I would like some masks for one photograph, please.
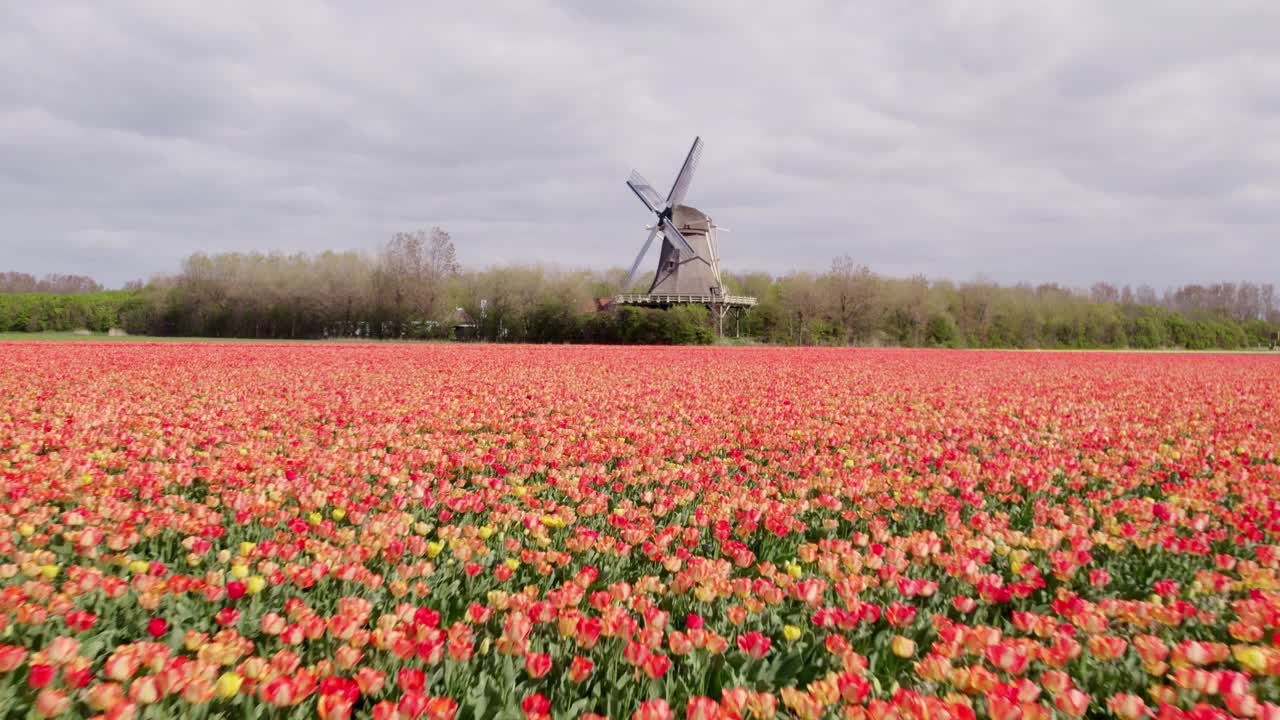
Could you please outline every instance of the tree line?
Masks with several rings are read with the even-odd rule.
[[[374,255],[357,252],[193,254],[176,273],[105,294],[93,280],[83,277],[62,293],[32,291],[18,273],[1,274],[0,331],[98,329],[116,325],[133,334],[257,338],[471,338],[498,342],[707,343],[713,340],[712,321],[704,307],[670,309],[606,308],[606,300],[623,290],[625,270],[568,270],[532,265],[511,265],[472,270],[460,267],[450,234],[438,228],[396,234]],[[846,256],[835,259],[825,273],[723,273],[729,292],[757,296],[759,304],[726,323],[726,334],[771,344],[1029,348],[1238,348],[1271,346],[1280,332],[1280,312],[1272,284],[1243,282],[1183,286],[1164,290],[1099,283],[1083,291],[1054,284],[1002,285],[981,279],[965,282],[881,276]]]
[[[104,288],[89,276],[49,274],[40,279],[27,273],[8,271],[0,273],[0,294],[36,293],[59,294],[77,294],[101,292]]]
[[[744,333],[770,342],[796,344],[885,344],[911,346],[1022,348],[1182,348],[1191,349],[1263,347],[1275,344],[1280,327],[1280,312],[1272,284],[1226,283],[1181,286],[1159,293],[1149,286],[1130,287],[1099,283],[1084,291],[1053,284],[1000,285],[983,279],[960,283],[923,277],[891,278],[880,276],[842,256],[824,273],[794,273],[778,278],[759,272],[730,278],[736,290],[761,297],[761,303],[744,319]]]

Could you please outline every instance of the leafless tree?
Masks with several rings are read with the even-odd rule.
[[[0,294],[30,293],[67,294],[80,294],[102,291],[102,286],[90,277],[79,275],[50,274],[38,279],[29,273],[11,272],[0,272]]]
[[[1120,300],[1120,294],[1117,288],[1113,284],[1105,282],[1098,282],[1093,284],[1090,290],[1090,297],[1094,302],[1109,303],[1118,303]]]
[[[875,301],[878,288],[878,278],[865,266],[856,264],[851,257],[845,255],[834,259],[829,273],[822,278],[820,291],[825,297],[830,315],[844,342],[858,342],[867,340],[878,321],[880,308]]]

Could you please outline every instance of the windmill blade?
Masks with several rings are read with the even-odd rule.
[[[625,283],[623,287],[624,290],[630,289],[635,280],[639,268],[646,254],[654,239],[658,234],[660,230],[659,226],[655,224],[631,267]]]
[[[702,150],[702,142],[700,137],[695,137],[693,144],[667,198],[667,203],[669,207],[682,204],[689,187]]]
[[[633,191],[652,212],[661,213],[667,207],[658,193],[648,181],[636,171],[633,170],[627,184]]]
[[[700,256],[668,218],[663,218],[661,227],[665,238],[684,254],[691,258]]]

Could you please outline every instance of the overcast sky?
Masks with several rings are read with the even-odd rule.
[[[109,285],[172,270],[192,251],[373,249],[394,231],[439,225],[452,232],[464,265],[534,260],[569,267],[627,266],[643,239],[647,213],[623,183],[633,166],[665,189],[696,133],[707,142],[688,200],[733,232],[721,236],[722,263],[733,270],[821,270],[842,253],[887,274],[1084,284],[1097,280],[1155,284],[1244,279],[1280,281],[1280,1],[1148,0],[941,2],[598,0],[345,3],[9,0],[0,4],[0,270],[88,273]]]

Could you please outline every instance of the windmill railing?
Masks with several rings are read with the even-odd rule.
[[[656,305],[697,304],[739,306],[755,306],[757,301],[756,297],[721,294],[620,294],[613,297],[613,303],[620,305]]]

